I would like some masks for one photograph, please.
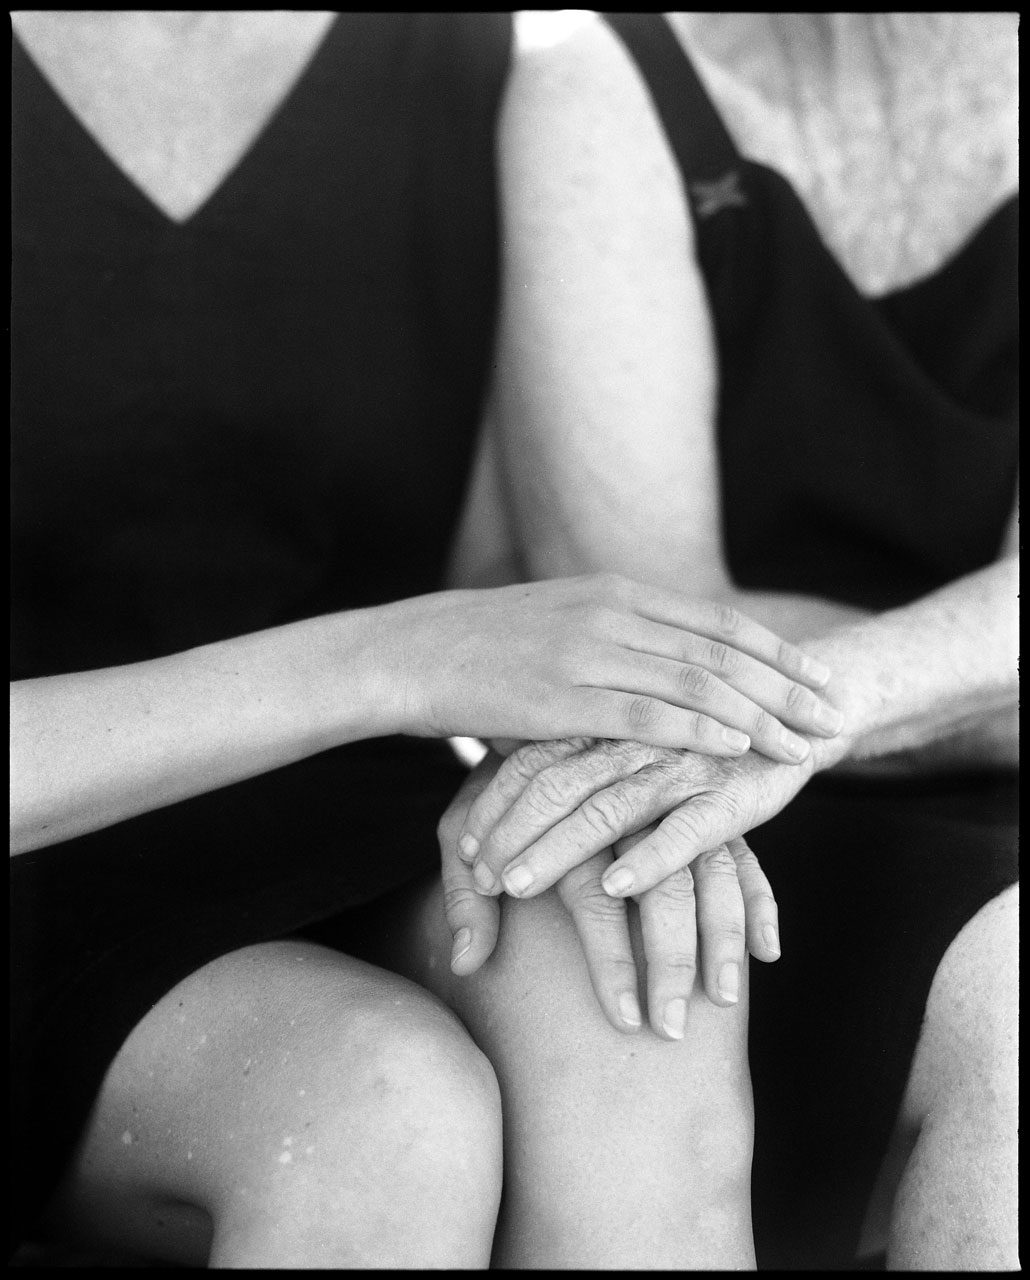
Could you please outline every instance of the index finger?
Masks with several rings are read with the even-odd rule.
[[[740,835],[743,828],[741,816],[712,792],[700,791],[688,801],[673,808],[648,836],[615,862],[604,877],[605,892],[621,897],[643,893],[689,864],[702,853]]]
[[[496,888],[496,880],[510,862],[561,822],[586,804],[588,817],[606,811],[606,800],[595,798],[609,787],[659,759],[660,753],[647,745],[603,740],[583,751],[544,768],[532,777],[481,841],[476,863],[476,882],[485,893]],[[599,831],[608,843],[626,833],[611,825]]]
[[[565,738],[526,743],[507,756],[488,783],[473,797],[456,838],[457,853],[466,863],[474,860],[484,839],[523,791],[529,782],[542,770],[577,753],[593,742],[591,738]]]
[[[441,875],[445,916],[452,936],[451,970],[458,976],[466,976],[476,971],[489,957],[495,948],[499,930],[499,903],[494,899],[484,897],[476,891],[471,869],[456,856],[455,836],[465,810],[474,797],[486,786],[497,763],[487,758],[465,778],[458,792],[438,824],[438,837],[441,853]]]
[[[640,1029],[642,1021],[638,992],[638,975],[630,937],[626,903],[609,897],[601,888],[601,876],[611,857],[610,852],[605,850],[569,872],[556,886],[558,895],[571,916],[582,946],[591,984],[605,1017],[616,1030],[632,1033]]]

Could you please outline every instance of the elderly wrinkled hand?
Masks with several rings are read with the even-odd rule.
[[[709,1000],[726,1008],[736,1003],[747,952],[768,963],[780,955],[776,902],[752,850],[740,838],[715,847],[637,898],[641,941],[645,963],[646,1016],[655,1033],[669,1040],[682,1040],[697,975]],[[601,880],[616,854],[628,853],[648,832],[630,834],[613,848],[602,848],[557,879],[556,892],[571,915],[581,941],[593,988],[608,1022],[621,1031],[634,1031],[642,1025],[637,965],[633,953],[627,903],[606,893]],[[474,973],[494,951],[500,920],[500,899],[477,892],[472,867],[459,856],[457,842],[471,808],[490,788],[504,762],[492,752],[469,776],[439,824],[445,909],[453,940],[451,967],[458,976]]]
[[[615,740],[565,739],[527,744],[512,753],[470,805],[458,841],[459,856],[473,865],[474,884],[481,893],[530,897],[544,891],[576,867],[630,835],[650,830],[604,872],[602,883],[606,894],[624,898],[650,890],[707,852],[741,836],[782,809],[811,777],[815,765],[785,766],[753,753],[735,760],[720,760],[690,752]]]

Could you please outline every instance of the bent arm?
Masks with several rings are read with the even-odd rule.
[[[846,690],[850,768],[877,758],[896,766],[900,752],[909,763],[1009,762],[1014,755],[1016,561],[1010,557],[921,600],[877,617],[832,600],[740,589],[730,579],[721,544],[721,514],[715,441],[716,359],[703,280],[695,259],[692,226],[678,170],[635,67],[601,21],[585,21],[568,40],[520,60],[502,119],[501,173],[506,225],[506,290],[498,365],[498,476],[509,492],[529,575],[611,569],[691,595],[723,600],[819,657],[840,677],[826,691]],[[839,764],[841,748],[820,744],[821,759]]]

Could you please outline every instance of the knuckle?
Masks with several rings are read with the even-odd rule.
[[[571,781],[561,769],[549,768],[541,772],[531,782],[524,793],[525,803],[538,812],[545,813],[565,807],[570,801]]]
[[[678,682],[681,693],[688,697],[702,697],[710,691],[712,680],[711,673],[703,667],[692,664],[682,664],[678,674]]]
[[[580,918],[589,922],[607,924],[623,921],[626,914],[626,906],[624,900],[613,898],[605,892],[598,881],[594,879],[578,888],[574,896],[573,909]]]
[[[736,878],[737,874],[737,863],[725,844],[717,848],[707,852],[698,860],[700,869],[709,874],[726,875]]]
[[[753,739],[760,739],[778,736],[780,729],[779,723],[772,715],[758,707],[749,719],[748,732]]]
[[[735,949],[742,949],[746,939],[745,925],[742,919],[730,918],[721,918],[707,922],[708,931],[717,930],[720,938],[732,944]]]
[[[721,637],[731,638],[738,634],[743,624],[743,617],[733,605],[719,603],[714,605],[713,620],[715,629]]]
[[[796,669],[797,665],[797,658],[795,649],[793,645],[786,641],[781,640],[777,643],[776,650],[776,664],[782,668]]]
[[[692,808],[688,807],[675,810],[669,814],[659,828],[661,834],[675,845],[680,844],[691,845],[698,840],[701,834],[701,827],[700,820]]]
[[[720,641],[710,641],[707,646],[706,653],[707,662],[712,670],[723,676],[731,676],[738,673],[742,664],[742,656],[739,651]]]
[[[635,987],[637,974],[636,967],[631,956],[611,947],[595,948],[593,952],[593,962],[599,972],[603,974],[605,981],[617,988],[628,986]]]
[[[477,896],[474,891],[467,887],[450,885],[444,887],[443,898],[444,912],[449,920],[453,916],[461,917],[468,914],[478,905],[476,901]]]
[[[652,963],[656,963],[666,975],[670,973],[685,976],[696,972],[697,962],[696,953],[679,949],[674,949],[667,951],[661,951],[653,957]]]
[[[580,807],[580,812],[584,821],[593,831],[607,839],[613,839],[622,834],[632,817],[632,804],[620,791],[606,790],[590,796]]]
[[[649,730],[657,724],[661,716],[661,705],[654,699],[646,695],[634,695],[626,706],[625,715],[625,721],[631,731]]]
[[[733,858],[737,865],[737,875],[742,882],[768,884],[765,878],[765,873],[755,855],[750,850],[743,854],[734,854]]]
[[[692,908],[696,900],[694,880],[688,869],[683,869],[686,873],[680,872],[669,877],[658,886],[654,890],[661,905],[681,909]]]
[[[605,739],[598,742],[594,750],[584,759],[584,763],[592,770],[602,769],[614,767],[624,775],[636,772],[653,764],[659,757],[660,749],[650,745],[624,739]]]
[[[533,776],[548,763],[548,754],[543,744],[536,742],[530,742],[518,748],[508,759],[502,767],[506,772],[516,775],[520,780]]]
[[[788,687],[785,702],[787,709],[796,714],[809,714],[814,710],[815,700],[811,693],[798,684],[791,682]]]
[[[692,730],[696,741],[701,744],[710,743],[715,723],[711,717],[702,712],[697,712],[693,715],[692,724]]]
[[[758,858],[750,848],[741,841],[729,843],[729,851],[739,871],[762,873]],[[733,848],[734,843],[738,844],[740,848]]]

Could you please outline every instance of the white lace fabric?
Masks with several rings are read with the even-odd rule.
[[[829,247],[861,291],[875,297],[930,275],[954,255],[992,212],[1018,188],[1018,15],[1009,13],[763,14],[676,13],[668,16],[741,153],[782,173],[796,189]]]

